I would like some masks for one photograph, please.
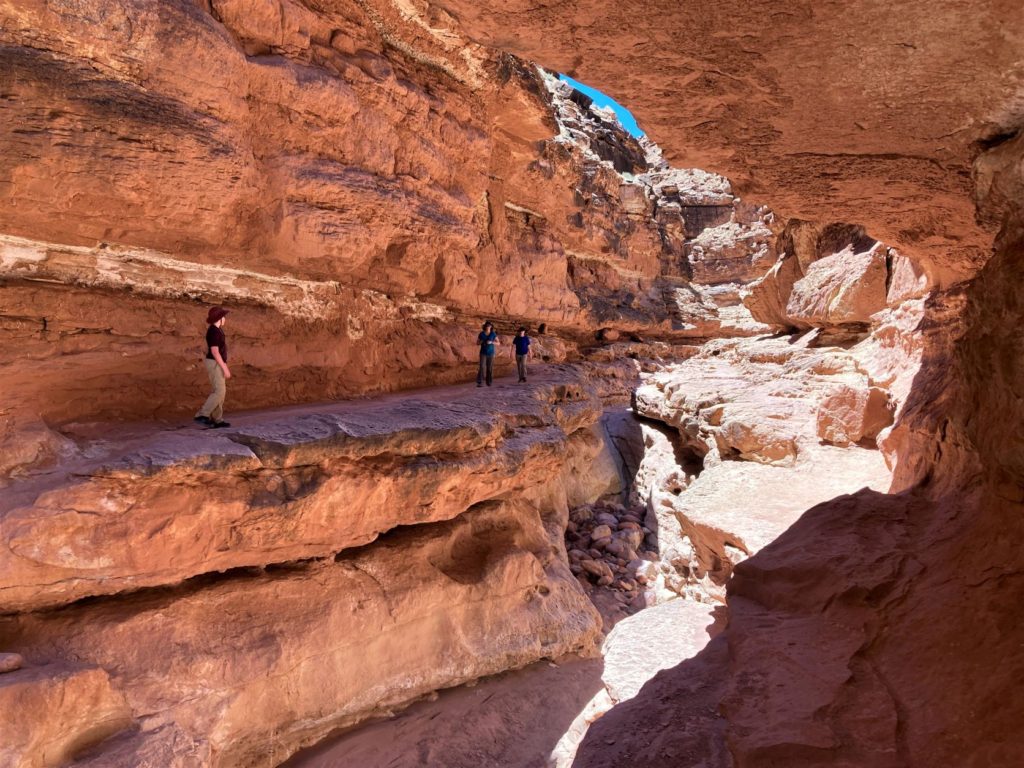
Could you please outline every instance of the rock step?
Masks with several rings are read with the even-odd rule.
[[[601,416],[601,402],[585,386],[583,372],[570,366],[549,366],[526,386],[499,382],[492,388],[448,387],[376,399],[241,415],[230,430],[181,429],[156,431],[127,441],[110,432],[84,451],[95,458],[69,463],[10,487],[0,506],[0,613],[52,607],[87,597],[176,583],[199,574],[329,555],[363,545],[392,528],[450,519],[483,501],[532,487],[559,475],[564,467],[593,458],[601,444],[591,427]]]
[[[117,768],[152,765],[164,768],[207,768],[278,763],[301,746],[316,742],[330,732],[403,705],[433,691],[530,664],[540,658],[592,650],[599,637],[600,619],[562,560],[544,505],[549,489],[520,500],[484,503],[454,520],[395,531],[367,548],[291,569],[239,575],[213,582],[88,601],[56,611],[0,617],[0,634],[8,647],[24,654],[30,668],[0,676],[0,706],[6,690],[28,674],[36,683],[33,706],[0,707],[0,733],[17,726],[5,765],[32,765],[40,745],[61,722],[80,723],[98,720],[95,709],[122,700],[117,727],[134,726],[77,765]],[[92,670],[107,683],[102,696],[64,695],[59,709],[47,691],[66,686],[54,671],[73,661],[101,668]]]

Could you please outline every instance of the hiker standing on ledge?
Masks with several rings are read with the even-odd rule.
[[[209,310],[207,320],[206,344],[207,350],[204,361],[212,390],[209,396],[194,418],[194,420],[211,428],[222,428],[231,426],[228,422],[222,420],[224,402],[226,395],[226,380],[231,378],[231,373],[227,363],[228,356],[226,338],[223,328],[228,310],[216,305]]]
[[[479,350],[479,366],[477,380],[477,387],[482,387],[485,379],[487,386],[491,386],[493,377],[493,362],[497,344],[499,340],[498,334],[494,331],[493,326],[490,322],[485,322],[478,336]]]
[[[529,354],[529,349],[531,342],[525,327],[519,327],[517,334],[513,339],[512,345],[517,366],[519,379],[519,383],[523,383],[527,380],[526,375],[527,371],[526,366],[526,361]]]

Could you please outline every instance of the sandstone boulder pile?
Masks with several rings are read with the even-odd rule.
[[[579,577],[601,587],[609,587],[623,594],[620,599],[635,610],[644,606],[644,588],[648,582],[650,563],[657,559],[655,534],[645,525],[646,510],[642,507],[625,508],[620,504],[604,503],[578,507],[571,511],[566,531],[566,545],[571,571]]]

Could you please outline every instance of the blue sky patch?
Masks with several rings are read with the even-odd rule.
[[[633,136],[638,138],[644,135],[633,116],[628,110],[612,99],[598,90],[583,84],[561,73],[559,79],[570,84],[570,85],[593,99],[595,104],[600,107],[611,107],[623,128]]]

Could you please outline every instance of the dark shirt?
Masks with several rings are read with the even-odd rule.
[[[215,359],[211,350],[215,347],[219,349],[222,361],[226,363],[228,359],[226,336],[222,330],[214,325],[210,325],[207,330],[206,337],[207,352],[206,359]]]
[[[488,334],[480,332],[478,336],[478,341],[480,345],[480,355],[494,356],[495,352],[495,343],[498,337],[497,333],[493,331]]]
[[[531,341],[530,337],[526,336],[516,336],[513,341],[515,348],[515,352],[517,356],[525,356],[528,352]]]

